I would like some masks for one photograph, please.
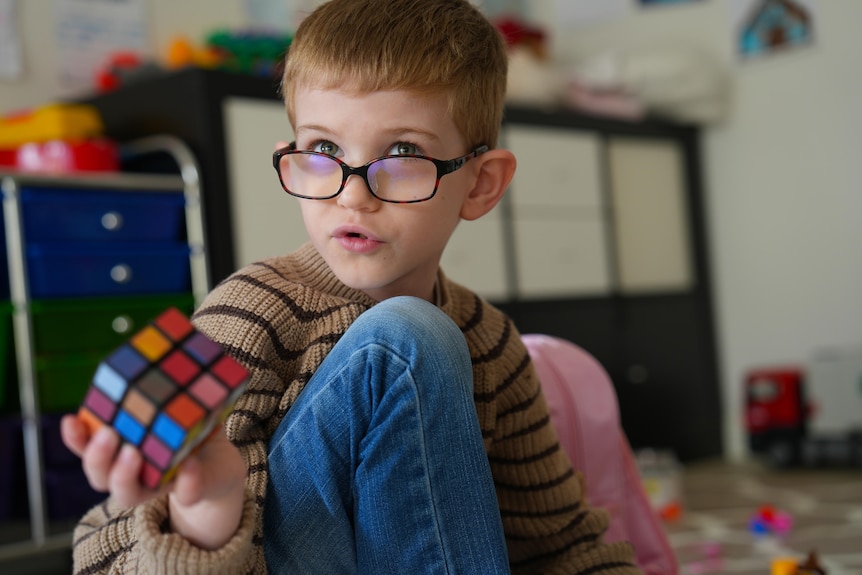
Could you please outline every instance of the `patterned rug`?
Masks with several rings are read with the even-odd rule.
[[[745,575],[769,575],[774,560],[788,558],[802,563],[812,551],[827,575],[862,575],[862,469],[811,469],[773,470],[753,464],[736,466],[720,463],[699,463],[681,467],[678,473],[682,511],[676,519],[665,521],[666,531],[677,554],[681,575],[700,575],[714,573]]]

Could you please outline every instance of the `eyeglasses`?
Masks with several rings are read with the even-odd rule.
[[[468,161],[489,150],[488,146],[483,145],[464,156],[446,161],[420,155],[389,155],[376,158],[359,167],[352,167],[335,157],[321,152],[297,150],[295,142],[273,153],[273,165],[277,172],[283,189],[292,196],[305,199],[322,200],[334,198],[341,193],[351,175],[360,176],[373,196],[382,201],[402,204],[423,202],[431,199],[436,193],[441,178],[461,168]]]

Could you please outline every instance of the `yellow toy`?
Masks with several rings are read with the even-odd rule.
[[[189,66],[195,66],[203,68],[214,68],[218,66],[223,58],[219,51],[211,46],[207,46],[202,48],[196,47],[187,39],[183,37],[177,37],[170,44],[166,56],[166,67],[173,69],[177,69]]]
[[[0,148],[16,148],[27,143],[38,143],[54,140],[81,140],[102,135],[104,128],[101,118],[96,108],[88,105],[74,104],[51,104],[29,110],[15,112],[0,117]]]

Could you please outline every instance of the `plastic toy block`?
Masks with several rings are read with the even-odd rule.
[[[80,140],[101,136],[104,129],[101,117],[95,107],[82,104],[50,104],[32,109],[9,113],[0,117],[0,148],[14,148],[30,142],[44,142],[52,140]]]
[[[175,308],[170,307],[102,361],[95,372],[91,385],[77,413],[92,434],[105,424],[113,427],[124,441],[137,447],[145,460],[140,479],[147,487],[155,489],[170,481],[180,464],[225,418],[248,381],[249,372],[206,335],[196,330],[186,316]]]
[[[101,172],[116,172],[120,170],[120,154],[118,145],[109,139],[96,137],[83,140],[54,140],[24,143],[12,151],[14,157],[11,165],[22,171],[40,173]]]

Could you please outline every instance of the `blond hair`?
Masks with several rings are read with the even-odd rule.
[[[286,57],[282,88],[290,121],[294,124],[293,97],[297,86],[326,89],[345,88],[361,93],[401,89],[430,94],[442,93],[447,96],[450,114],[469,146],[496,145],[503,112],[507,67],[506,47],[500,34],[484,16],[466,0],[329,0],[309,15],[299,26]]]

